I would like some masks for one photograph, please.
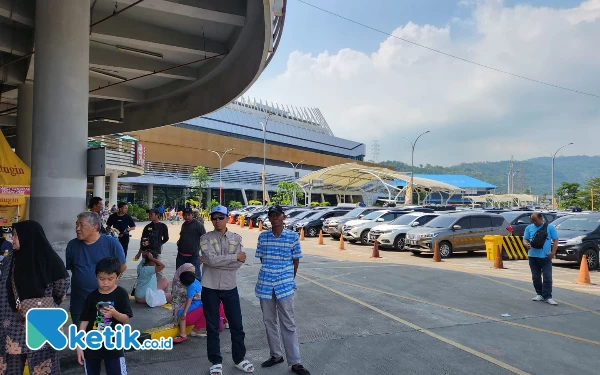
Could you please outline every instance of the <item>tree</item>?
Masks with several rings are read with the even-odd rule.
[[[277,188],[273,197],[272,201],[279,204],[291,204],[293,196],[294,190],[296,193],[296,197],[298,201],[302,200],[304,198],[304,194],[301,188],[298,184],[292,182],[282,181],[278,183]]]
[[[202,196],[206,188],[208,188],[208,183],[211,179],[207,172],[205,167],[201,166],[196,166],[190,175],[190,193],[192,197],[197,198],[197,200],[200,204],[202,201]]]
[[[580,184],[571,182],[562,182],[560,187],[557,189],[556,194],[558,199],[560,203],[560,208],[564,208],[572,206],[581,206],[582,204],[581,200],[579,196],[579,192]]]
[[[596,177],[589,180],[583,188],[579,190],[578,194],[578,198],[579,206],[585,209],[592,209],[592,193],[593,195],[594,208],[599,207],[600,205],[600,178]]]

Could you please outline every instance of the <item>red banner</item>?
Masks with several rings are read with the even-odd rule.
[[[140,166],[144,166],[145,164],[146,151],[145,146],[144,144],[140,142],[136,142],[136,156],[135,161],[136,165]]]
[[[8,186],[4,185],[6,186],[0,186],[0,194],[14,194],[19,195],[30,196],[30,186],[14,186],[12,185]]]

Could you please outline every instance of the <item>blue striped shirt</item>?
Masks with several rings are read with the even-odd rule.
[[[262,232],[259,236],[256,252],[256,257],[262,259],[262,266],[259,272],[258,279],[255,290],[256,297],[260,299],[272,299],[273,291],[278,299],[281,299],[293,295],[296,285],[294,279],[294,269],[293,260],[302,258],[302,254],[298,234],[285,228],[279,237],[275,237],[271,231]]]

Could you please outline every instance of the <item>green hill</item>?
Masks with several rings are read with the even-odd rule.
[[[415,166],[415,174],[464,174],[498,186],[497,193],[507,193],[508,174],[510,166],[510,161],[500,161],[498,162],[486,162],[464,163],[449,167],[422,165]],[[514,183],[514,193],[520,193],[529,188],[533,194],[551,194],[551,157],[542,157],[519,161],[514,161],[515,178]],[[600,176],[600,156],[571,156],[567,157],[556,157],[555,162],[555,184],[557,188],[562,182],[576,182],[582,185],[592,178]],[[380,164],[394,167],[397,171],[409,172],[411,168],[409,164],[397,161],[385,161]]]

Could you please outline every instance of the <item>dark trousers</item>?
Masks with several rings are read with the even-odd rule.
[[[186,263],[191,263],[195,268],[196,279],[201,282],[202,277],[202,273],[200,265],[200,257],[199,253],[191,256],[185,256],[178,253],[176,259],[176,269],[179,269],[180,266]]]
[[[13,355],[7,354],[2,357],[6,362],[6,370],[1,373],[4,375],[22,375],[24,370],[25,362],[27,360],[30,375],[31,374],[37,374],[58,375],[61,373],[58,355],[58,351],[51,348],[47,348],[32,352],[28,354],[18,355]]]
[[[123,248],[125,256],[126,260],[127,259],[127,255],[129,242],[130,240],[130,236],[121,236],[123,237],[118,237],[118,239]]]
[[[84,361],[85,373],[87,375],[101,375],[101,364],[104,360],[104,365],[107,375],[127,375],[125,360],[124,356],[119,358],[107,359],[87,359]]]
[[[80,321],[80,315],[82,314],[77,314],[71,313],[71,319],[74,325],[79,329]]]
[[[535,289],[536,293],[546,299],[552,298],[552,261],[548,258],[543,258],[529,257],[529,263],[532,275],[533,284]],[[543,275],[543,281],[541,280]]]
[[[231,290],[217,290],[204,287],[201,295],[207,327],[207,354],[208,360],[213,364],[222,364],[222,359],[220,347],[219,326],[219,306],[221,302],[223,303],[225,314],[229,324],[232,344],[232,355],[234,363],[237,364],[244,360],[246,353],[246,348],[244,343],[245,335],[243,328],[242,317],[239,296],[237,287]]]

